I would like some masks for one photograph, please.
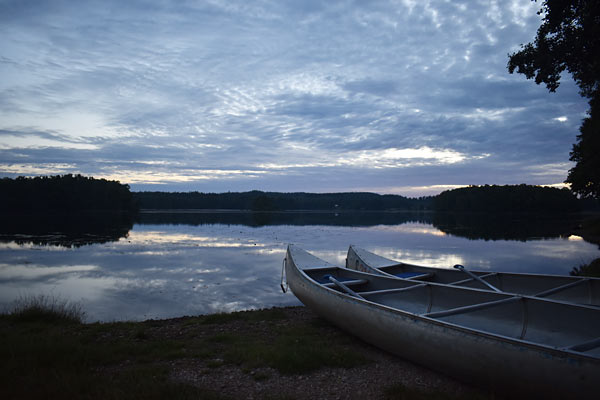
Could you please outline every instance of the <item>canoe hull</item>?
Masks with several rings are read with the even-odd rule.
[[[572,398],[575,393],[580,398],[592,397],[600,379],[600,365],[597,361],[571,354],[516,341],[434,320],[355,298],[317,284],[296,266],[288,250],[286,257],[286,270],[287,280],[293,292],[299,300],[318,314],[348,332],[382,349],[419,364],[478,386],[498,392],[509,392],[513,395],[545,396],[551,398]]]

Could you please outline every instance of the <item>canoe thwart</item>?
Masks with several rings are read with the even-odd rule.
[[[467,274],[481,283],[485,285],[491,289],[497,292],[502,292],[502,291],[489,283],[485,281],[478,276],[467,270],[464,266],[458,264],[453,267]]]
[[[391,293],[395,293],[407,291],[427,286],[426,282],[421,284],[417,284],[412,286],[401,288],[397,288],[385,289],[359,292],[359,294],[364,296],[369,295],[378,294]]]
[[[462,285],[476,280],[476,279],[469,277],[471,278],[464,279],[457,281],[453,282],[449,282],[448,285]],[[490,277],[498,275],[498,273],[496,272],[493,272],[485,274],[479,276],[481,279]]]
[[[349,294],[360,299],[364,299],[363,297],[355,292],[343,283],[339,281],[335,278],[333,276],[329,276],[330,281],[341,289],[348,294]]]
[[[543,297],[548,296],[567,289],[578,285],[585,282],[589,282],[589,279],[585,279],[578,280],[574,282],[572,282],[553,288],[547,290],[536,294],[533,296],[539,297]]]
[[[441,311],[422,314],[422,316],[433,318],[437,318],[475,311],[493,307],[500,305],[518,301],[524,299],[520,296],[511,297],[498,300],[481,303],[459,307],[451,309]]]

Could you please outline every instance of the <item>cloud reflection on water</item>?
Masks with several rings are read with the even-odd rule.
[[[24,280],[40,278],[40,277],[55,276],[63,274],[72,274],[76,272],[83,272],[97,269],[97,266],[91,265],[73,265],[49,267],[48,266],[34,265],[28,264],[20,265],[0,264],[0,281],[9,279],[14,280]]]
[[[219,238],[212,236],[195,236],[191,234],[182,234],[165,231],[154,231],[140,232],[132,231],[129,235],[128,240],[132,242],[148,243],[157,244],[162,243],[175,244],[194,244],[198,246],[204,246],[213,248],[220,247],[250,247],[263,246],[262,244],[256,243],[241,243],[233,238]]]
[[[316,225],[269,225],[257,227],[231,224],[172,225],[146,224],[134,226],[127,237],[120,240],[75,248],[51,246],[5,244],[0,250],[0,304],[6,305],[19,296],[39,293],[59,295],[82,303],[90,321],[101,320],[134,320],[171,317],[300,304],[292,293],[282,294],[279,286],[282,261],[287,243],[294,243],[335,264],[344,265],[348,244],[355,244],[390,258],[418,264],[445,267],[462,264],[471,268],[524,272],[538,272],[568,274],[572,267],[599,256],[597,247],[586,242],[558,238],[523,242],[501,240],[495,241],[471,240],[446,234],[429,224],[413,222],[395,225],[353,226]]]

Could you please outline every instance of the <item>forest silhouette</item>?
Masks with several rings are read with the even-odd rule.
[[[15,179],[7,178],[0,179],[0,209],[5,213],[19,212],[24,213],[67,213],[96,211],[115,212],[134,212],[137,208],[134,202],[129,186],[120,182],[69,174],[60,176],[19,177]]]
[[[257,191],[217,193],[185,192],[131,192],[128,184],[78,175],[0,178],[0,208],[3,214],[22,213],[50,213],[67,214],[81,212],[122,212],[135,214],[138,209],[173,210],[195,209],[218,210],[242,210],[259,212],[286,211],[410,211],[516,213],[564,213],[581,211],[582,203],[570,190],[528,185],[494,185],[472,186],[445,191],[436,196],[413,198],[389,194],[384,195],[363,192],[341,193],[286,193]]]

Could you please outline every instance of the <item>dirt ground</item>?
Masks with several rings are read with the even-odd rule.
[[[172,361],[169,366],[174,380],[213,390],[223,395],[235,398],[255,399],[272,398],[299,399],[355,399],[470,398],[484,399],[489,397],[483,392],[467,384],[386,353],[357,339],[352,339],[351,344],[356,352],[361,354],[370,361],[366,364],[350,368],[335,368],[325,367],[306,374],[281,374],[275,369],[263,367],[250,370],[244,367],[226,364],[214,368],[214,360],[190,359]],[[247,332],[263,335],[266,340],[272,333],[272,327],[260,322],[233,321],[226,324],[212,325],[203,325],[204,332],[198,332],[199,335],[214,335],[220,332],[234,333]],[[290,307],[281,309],[287,316],[276,324],[296,324],[313,320],[319,318],[306,307]],[[170,336],[181,335],[185,329],[185,318],[164,321],[155,334]],[[328,324],[319,324],[323,335],[328,335],[332,329],[336,335],[340,334],[338,329]]]

